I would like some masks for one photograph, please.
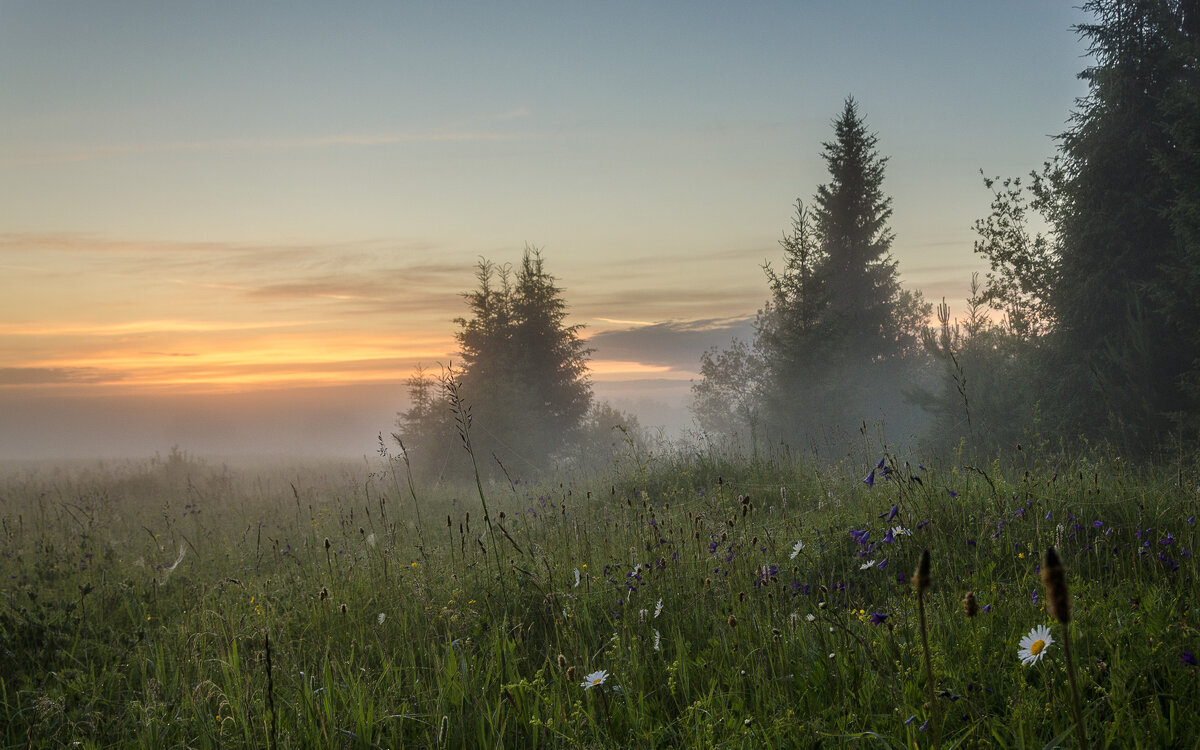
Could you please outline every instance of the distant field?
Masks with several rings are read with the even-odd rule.
[[[143,463],[7,464],[0,476],[0,738],[4,747],[748,747],[1008,747],[1077,746],[1061,625],[1048,614],[1038,567],[1051,544],[1063,559],[1072,602],[1071,642],[1086,733],[1092,747],[1196,747],[1200,740],[1195,516],[1200,480],[1195,471],[1138,469],[1113,458],[1062,458],[1025,452],[1004,461],[921,466],[921,457],[879,452],[823,469],[792,460],[759,461],[693,453],[625,459],[607,475],[507,482],[453,490],[409,487],[403,463],[384,456],[368,462],[225,466],[178,453]],[[923,550],[931,552],[931,587],[924,603],[933,680],[931,705],[912,575]],[[1019,644],[1037,625],[1050,628],[1029,665],[1019,659]],[[972,591],[979,611],[968,618],[962,601]]]

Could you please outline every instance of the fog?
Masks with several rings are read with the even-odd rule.
[[[206,394],[73,394],[46,396],[6,393],[0,396],[0,459],[17,460],[54,459],[135,458],[164,454],[175,447],[194,455],[211,457],[274,456],[357,458],[378,451],[378,436],[395,430],[396,412],[408,406],[402,381],[392,385],[357,385]],[[689,380],[638,380],[595,383],[595,397],[639,418],[644,426],[675,437],[691,425]]]
[[[378,432],[390,429],[403,395],[400,384],[292,389],[213,394],[172,394],[74,395],[25,397],[5,393],[0,399],[0,456],[10,459],[117,458],[150,456],[176,447],[199,456],[272,456],[276,455],[352,457],[375,452]]]

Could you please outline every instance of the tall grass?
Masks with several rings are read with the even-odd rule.
[[[790,456],[755,462],[711,453],[661,454],[605,475],[512,482],[405,497],[386,456],[364,464],[225,466],[177,454],[151,462],[65,466],[7,465],[0,480],[0,740],[3,747],[625,747],[816,747],[858,742],[876,747],[992,747],[1069,746],[1083,735],[1098,747],[1192,747],[1200,740],[1194,515],[1200,481],[1194,474],[1134,468],[1115,458],[1037,455],[979,465],[921,466],[921,457],[882,453],[820,468]],[[1085,736],[1075,729],[1067,660],[1056,642],[1030,667],[1017,660],[1017,643],[1032,627],[1053,622],[1039,578],[1041,555],[1052,545],[1068,573],[1073,607],[1069,624]],[[935,566],[924,595],[930,666],[922,653],[918,598],[908,579],[926,548]],[[978,614],[966,617],[961,600],[973,590]],[[602,669],[603,683],[584,688],[584,677]],[[486,493],[491,529],[480,514],[480,493]],[[417,532],[417,499],[426,525]]]

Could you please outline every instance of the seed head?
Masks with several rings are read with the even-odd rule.
[[[1041,573],[1042,581],[1047,593],[1047,603],[1050,613],[1060,622],[1065,624],[1070,621],[1070,597],[1065,578],[1065,569],[1053,547],[1047,547],[1044,562]]]
[[[331,547],[331,542],[330,540],[327,536],[324,540],[324,545],[325,549],[328,553]]]
[[[736,618],[734,615],[730,615],[727,621],[728,625],[731,629],[736,628],[738,623]]]
[[[912,584],[920,596],[927,591],[930,586],[930,554],[928,549],[924,549],[919,564],[911,579]]]
[[[973,591],[968,591],[964,597],[962,604],[965,613],[968,618],[974,618],[978,613],[978,602],[976,596]]]
[[[560,669],[565,671],[568,665],[565,655],[559,654],[557,658],[557,662]]]

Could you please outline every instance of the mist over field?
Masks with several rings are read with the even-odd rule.
[[[7,4],[0,13],[0,443],[0,748],[1200,747],[1200,579],[1194,558],[1200,477],[1200,0],[900,4],[874,1],[841,4],[383,5],[345,10],[317,3],[238,6]]]

